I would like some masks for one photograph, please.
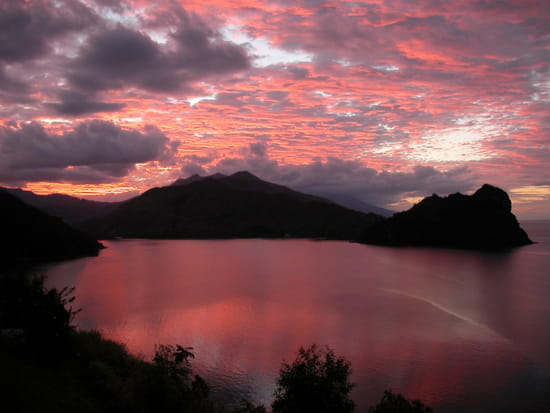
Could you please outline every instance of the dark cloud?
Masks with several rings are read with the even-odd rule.
[[[347,196],[359,199],[368,204],[391,208],[405,197],[425,197],[433,193],[446,194],[457,192],[464,192],[474,189],[472,172],[466,167],[460,167],[447,170],[440,170],[430,166],[417,165],[407,172],[397,172],[381,171],[365,166],[362,162],[345,160],[330,156],[324,160],[319,159],[303,165],[282,165],[268,157],[266,152],[267,146],[261,141],[249,145],[243,152],[249,154],[238,158],[222,158],[215,162],[208,158],[203,164],[199,158],[182,168],[184,173],[212,174],[218,172],[228,174],[241,170],[247,170],[266,180],[284,185],[308,193],[323,195],[328,194]],[[403,208],[408,205],[397,206]]]
[[[293,75],[294,80],[303,80],[307,78],[309,74],[309,73],[308,69],[299,66],[293,65],[295,66],[289,66],[285,69]]]
[[[43,106],[63,115],[76,116],[99,112],[112,112],[122,109],[124,105],[99,99],[94,95],[102,91],[139,89],[150,92],[171,93],[175,92],[186,93],[194,89],[194,82],[216,79],[250,67],[249,57],[245,48],[223,40],[219,33],[194,14],[187,12],[174,2],[169,8],[153,6],[151,14],[139,16],[142,32],[131,25],[125,26],[121,23],[115,26],[109,14],[124,16],[130,11],[130,5],[125,1],[105,0],[94,1],[96,5],[73,0],[31,1],[0,2],[0,99],[8,103],[19,102],[37,92],[46,95],[50,103]],[[168,36],[167,43],[156,43],[146,32],[152,28],[160,29]],[[18,73],[17,78],[7,72],[8,65],[15,66],[9,69]],[[61,102],[51,102],[54,94],[60,95]],[[66,90],[60,94],[52,80]],[[171,18],[163,19],[155,15],[156,11]],[[91,9],[99,6],[97,14]],[[74,41],[73,35],[78,35],[78,42]]]
[[[45,105],[54,109],[58,114],[72,116],[78,116],[92,113],[103,112],[114,112],[121,109],[126,105],[115,103],[109,103],[91,99],[89,95],[73,92],[66,92],[61,94],[61,103],[48,103]]]
[[[206,170],[199,164],[195,162],[189,161],[184,163],[184,165],[181,169],[182,173],[186,176],[199,175],[204,175],[206,174]]]
[[[192,155],[188,155],[183,157],[184,160],[201,164],[207,164],[215,160],[215,156],[206,156]]]
[[[270,92],[266,92],[266,94],[268,98],[273,100],[280,101],[288,99],[289,95],[289,92],[285,91],[268,91]]]
[[[515,16],[520,15],[528,11],[538,13],[543,15],[550,12],[550,6],[547,2],[539,0],[501,0],[497,1],[483,0],[475,0],[470,2],[470,7],[472,10],[476,10],[501,13],[507,12]]]
[[[216,97],[210,104],[216,105],[220,105],[237,107],[241,107],[246,105],[250,103],[258,103],[259,101],[256,97],[257,93],[253,92],[245,91],[240,92],[232,92],[220,93],[216,95]]]
[[[165,56],[161,53],[160,47],[147,36],[139,32],[120,26],[114,29],[103,32],[91,38],[87,44],[80,50],[80,57],[76,60],[73,71],[68,76],[71,83],[78,88],[89,91],[94,91],[120,88],[133,85],[146,89],[167,90],[179,87],[180,80],[168,67]]]
[[[182,158],[183,164],[181,171],[184,176],[189,176],[197,174],[200,175],[205,175],[206,171],[203,165],[210,163],[216,159],[215,155],[207,156],[191,155],[187,155]]]
[[[0,66],[0,91],[14,94],[19,95],[26,94],[29,90],[28,86],[24,83],[7,75],[4,68]]]
[[[156,128],[152,126],[146,127],[144,131],[122,129],[113,123],[105,121],[94,120],[78,124],[73,130],[60,134],[49,133],[39,122],[0,127],[0,182],[48,181],[99,182],[111,181],[124,176],[138,163],[143,163],[155,160],[165,160],[173,156],[177,145]]]
[[[253,155],[260,157],[265,157],[267,154],[267,144],[264,142],[255,142],[250,144],[249,149],[250,153]]]
[[[324,162],[318,161],[302,168],[297,167],[300,172],[296,177],[293,186],[304,191],[319,194],[326,193],[339,194],[357,197],[364,202],[383,207],[389,207],[406,197],[424,197],[433,193],[446,194],[457,192],[463,192],[473,189],[472,175],[468,168],[464,167],[443,171],[430,166],[416,166],[409,172],[399,172],[377,171],[372,168],[365,167],[362,163],[354,161],[345,161],[335,158],[330,158]]]
[[[125,8],[126,4],[124,0],[94,0],[94,1],[97,5],[102,7],[106,7],[118,12],[122,12]]]
[[[229,73],[248,68],[250,64],[246,49],[229,42],[222,40],[220,35],[207,25],[196,14],[188,13],[179,7],[175,13],[179,18],[177,31],[172,36],[177,46],[177,53],[173,56],[174,64],[184,70],[198,74],[218,74]]]
[[[154,42],[147,34],[121,26],[103,32],[91,37],[82,48],[67,77],[74,87],[88,91],[95,91],[136,87],[151,91],[170,92],[191,90],[193,82],[232,73],[250,67],[249,58],[245,49],[232,43],[221,40],[215,31],[209,27],[196,16],[188,14],[182,9],[178,9],[178,28],[171,36],[168,44],[164,45]]]
[[[17,1],[7,1],[0,3],[0,60],[7,62],[19,62],[35,58],[44,54],[49,50],[51,40],[72,31],[80,30],[94,23],[97,19],[93,12],[79,2],[71,1],[60,1],[55,5],[40,1],[31,1],[27,2]]]
[[[24,169],[18,170],[15,174],[11,171],[7,171],[3,168],[0,168],[0,182],[7,185],[17,187],[22,187],[29,182],[68,182],[74,184],[96,184],[109,183],[119,179],[97,170],[84,166],[79,166],[68,169],[49,168],[31,169]]]
[[[87,6],[75,1],[68,1],[48,2],[32,1],[6,1],[0,2],[0,100],[11,105],[18,103],[29,102],[33,99],[32,95],[40,86],[38,80],[45,75],[37,71],[32,64],[54,53],[53,43],[76,32],[80,32],[98,22],[98,18]],[[53,68],[48,67],[48,72]]]

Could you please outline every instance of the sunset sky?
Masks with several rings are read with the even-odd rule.
[[[0,185],[24,188],[39,193],[59,192],[92,199],[123,199],[155,186],[164,186],[181,177],[248,170],[262,178],[310,193],[342,193],[382,207],[401,211],[425,195],[472,191],[487,182],[509,191],[519,219],[550,218],[550,0],[371,0],[363,1],[281,0],[158,1],[132,0],[0,0]]]

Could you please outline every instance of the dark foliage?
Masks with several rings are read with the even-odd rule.
[[[1,405],[11,411],[29,412],[40,411],[71,412],[201,412],[209,413],[217,411],[209,396],[209,388],[199,376],[191,377],[192,372],[189,359],[194,357],[189,348],[169,345],[158,346],[154,362],[150,363],[139,359],[129,354],[123,345],[102,338],[97,331],[78,331],[70,324],[76,312],[71,306],[73,289],[51,290],[44,288],[43,279],[11,275],[0,277],[0,385],[3,396]]]
[[[179,345],[174,346],[172,345],[164,345],[163,344],[156,346],[155,355],[153,361],[156,365],[165,370],[171,375],[185,380],[191,372],[189,358],[195,358],[194,354],[189,351],[194,349],[190,346],[185,348]]]
[[[0,327],[5,334],[13,336],[20,348],[28,353],[29,357],[33,357],[42,360],[46,358],[57,358],[68,353],[71,337],[75,333],[71,323],[78,311],[72,308],[74,289],[66,287],[60,290],[55,289],[45,290],[43,277],[31,277],[15,274],[11,274],[0,277]]]
[[[231,412],[234,413],[266,413],[267,411],[265,407],[266,406],[260,405],[256,406],[251,403],[251,402],[247,400],[243,400],[240,406],[236,408]]]
[[[400,394],[395,394],[390,390],[386,390],[379,404],[369,409],[369,413],[433,413],[432,409],[424,405],[421,401],[417,400],[410,401]]]
[[[350,362],[341,357],[337,357],[331,348],[319,349],[315,344],[306,349],[300,348],[297,357],[292,364],[284,363],[279,376],[275,393],[275,399],[272,405],[274,413],[346,413],[354,411],[354,403],[348,396],[354,385],[348,381],[351,373],[351,366]]]

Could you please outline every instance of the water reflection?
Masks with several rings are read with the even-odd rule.
[[[373,247],[340,242],[317,242],[304,240],[162,241],[128,240],[109,242],[99,258],[87,258],[58,265],[50,270],[50,282],[56,285],[76,285],[79,306],[84,309],[77,321],[82,328],[99,328],[109,337],[126,343],[131,351],[150,357],[156,343],[178,343],[195,347],[197,356],[195,367],[212,384],[220,399],[236,393],[259,402],[270,404],[276,376],[282,360],[291,360],[300,346],[314,343],[327,344],[352,361],[354,381],[358,384],[353,397],[363,408],[376,402],[384,389],[389,387],[412,398],[421,398],[441,411],[514,411],[527,397],[536,410],[544,401],[550,367],[550,337],[546,327],[550,312],[548,301],[550,286],[540,267],[549,264],[547,255],[529,255],[529,247],[504,254],[482,254],[464,251]]]

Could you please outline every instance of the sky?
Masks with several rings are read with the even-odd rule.
[[[193,174],[233,173],[245,169],[264,179],[310,193],[347,195],[388,209],[403,210],[430,194],[471,193],[485,182],[505,189],[513,200],[513,212],[521,219],[550,218],[550,2],[546,0],[368,0],[364,1],[282,0],[155,1],[135,0],[0,0],[0,185],[27,189],[42,194],[58,192],[96,200],[120,200]]]

